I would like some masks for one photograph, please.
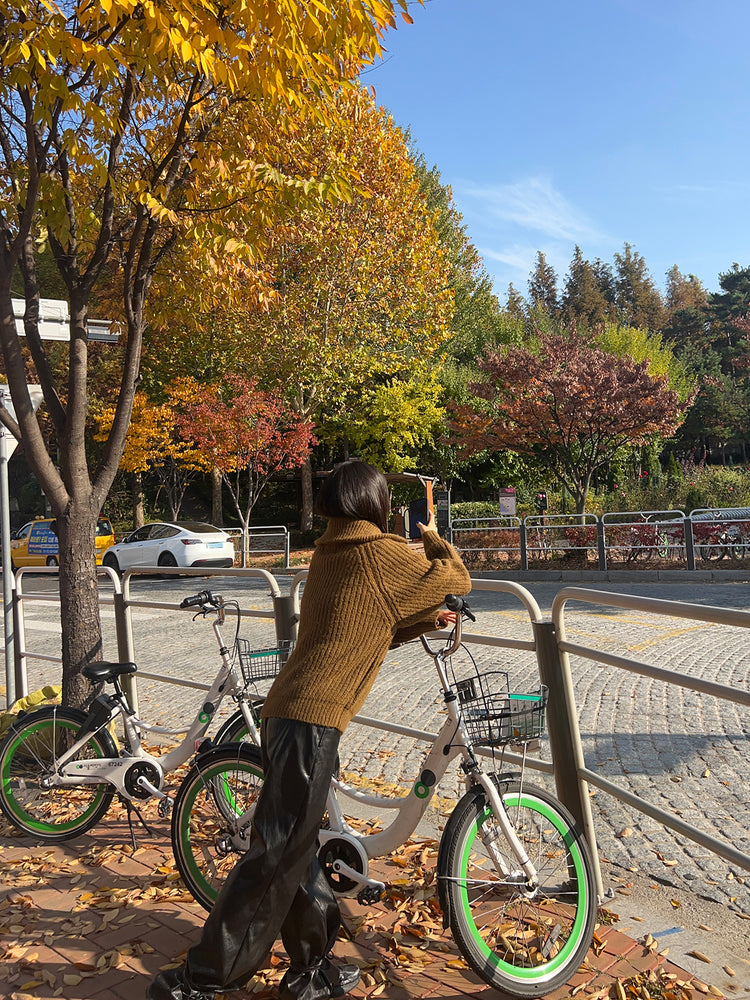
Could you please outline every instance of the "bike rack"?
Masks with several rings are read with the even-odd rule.
[[[704,833],[676,815],[656,807],[585,766],[574,693],[572,655],[592,660],[608,667],[625,670],[707,695],[750,707],[750,692],[699,678],[693,678],[634,659],[568,641],[566,630],[566,604],[573,601],[750,629],[750,612],[626,595],[574,587],[562,588],[554,599],[551,619],[544,618],[535,599],[525,587],[511,581],[472,579],[473,590],[509,594],[519,599],[528,616],[531,635],[528,639],[509,638],[464,632],[464,642],[496,648],[524,650],[535,655],[542,683],[551,688],[547,711],[547,725],[552,762],[526,758],[526,767],[554,776],[558,798],[567,806],[581,826],[592,851],[600,899],[604,897],[589,790],[590,784],[737,866],[750,870],[750,856],[724,841]],[[300,591],[308,572],[302,569],[291,579],[288,595],[281,595],[277,580],[263,569],[212,570],[212,576],[256,576],[268,581],[273,611],[242,611],[243,616],[274,620],[278,639],[294,634],[298,620]],[[130,579],[140,571],[128,571],[121,582],[113,578],[113,596],[101,596],[102,603],[114,605],[119,656],[124,659],[133,659],[133,635],[132,608],[161,608],[178,610],[176,604],[136,600],[130,594]],[[17,576],[16,624],[19,649],[24,670],[29,657],[59,664],[60,658],[28,652],[24,636],[23,605],[28,601],[59,603],[57,595],[24,593],[21,569]],[[432,741],[436,734],[358,715],[353,722],[423,741]],[[139,677],[205,690],[209,686],[139,670]],[[175,569],[162,574],[205,576],[202,572]],[[512,764],[520,764],[523,758],[509,751],[504,757]],[[57,573],[57,569],[37,569],[33,572]],[[492,756],[490,751],[478,750],[484,756]]]
[[[565,626],[565,609],[567,602],[572,600],[609,607],[638,611],[711,623],[750,628],[750,612],[570,587],[559,590],[553,601],[552,616],[561,671],[559,677],[564,693],[565,708],[569,716],[571,732],[577,731],[577,715],[574,698],[570,654],[707,695],[750,707],[750,691],[680,674],[657,666],[567,641]],[[750,870],[750,855],[738,850],[730,844],[704,833],[674,814],[652,805],[586,767],[579,738],[571,747],[575,755],[575,774],[580,788],[584,790],[591,784],[637,810],[739,867]]]

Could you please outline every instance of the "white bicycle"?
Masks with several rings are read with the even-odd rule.
[[[234,739],[236,732],[256,731],[258,698],[255,681],[275,675],[289,652],[288,644],[254,650],[238,635],[240,618],[238,603],[206,590],[182,600],[181,609],[196,609],[195,617],[213,617],[212,625],[222,662],[210,688],[202,700],[189,727],[171,729],[151,724],[135,715],[121,686],[121,678],[136,673],[136,664],[102,662],[87,664],[81,672],[92,681],[111,684],[114,691],[97,696],[88,712],[54,705],[19,715],[0,746],[0,809],[17,829],[49,842],[59,842],[74,838],[96,825],[107,811],[116,792],[126,804],[133,838],[132,811],[145,826],[137,805],[153,796],[160,798],[159,813],[166,816],[173,801],[164,789],[165,777],[189,759],[201,745],[223,699],[229,695],[239,706],[217,733],[216,740]],[[177,745],[162,756],[152,755],[142,744],[143,733],[183,737]],[[220,630],[225,623],[227,608],[236,615],[237,624],[233,650],[226,646]],[[119,717],[123,723],[122,747],[118,749],[110,728]]]
[[[584,959],[593,937],[597,908],[593,868],[586,842],[570,813],[553,796],[527,782],[523,768],[520,774],[484,772],[474,752],[474,746],[500,748],[537,739],[543,730],[546,688],[529,694],[510,693],[505,672],[479,673],[456,681],[450,659],[460,645],[462,615],[474,619],[464,600],[449,595],[445,603],[458,613],[457,625],[441,649],[433,649],[426,639],[421,640],[437,669],[447,716],[407,795],[397,800],[367,794],[334,778],[328,800],[327,821],[320,831],[318,857],[331,887],[339,895],[356,895],[361,902],[371,902],[381,897],[386,886],[368,875],[369,860],[396,850],[414,832],[450,762],[457,759],[468,789],[451,814],[441,838],[437,866],[438,891],[445,925],[450,927],[463,958],[485,982],[516,997],[540,997],[568,981]],[[264,778],[255,729],[244,743],[224,744],[199,754],[176,794],[172,818],[172,840],[176,862],[190,893],[209,910],[228,872],[249,843],[254,808]],[[395,810],[395,819],[379,832],[363,834],[347,824],[338,801],[340,794],[378,809]]]

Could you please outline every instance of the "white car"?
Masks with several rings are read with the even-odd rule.
[[[228,534],[222,530],[204,522],[155,522],[145,524],[105,551],[102,558],[102,565],[109,567],[119,573],[132,568],[175,567],[232,567],[234,563],[234,545]]]

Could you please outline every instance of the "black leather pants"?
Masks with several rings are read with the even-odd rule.
[[[290,983],[295,975],[318,967],[333,946],[340,923],[339,906],[321,871],[316,855],[317,835],[326,805],[327,793],[336,762],[340,734],[339,730],[291,720],[271,718],[262,722],[264,782],[255,812],[250,847],[230,873],[205,924],[200,942],[188,951],[185,973],[189,985],[196,990],[223,990],[252,976],[264,961],[279,934],[291,961]]]

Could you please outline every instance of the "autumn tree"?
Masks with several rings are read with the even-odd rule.
[[[165,399],[161,402],[152,401],[143,391],[136,394],[120,467],[133,476],[134,528],[142,525],[142,503],[139,484],[144,473],[152,473],[167,497],[172,519],[177,520],[187,488],[198,472],[208,472],[210,466],[205,456],[187,436],[181,419],[188,409],[205,396],[205,388],[194,380],[178,379],[165,389]],[[115,409],[109,406],[97,414],[99,430],[94,436],[96,440],[106,441],[115,416]]]
[[[331,97],[381,52],[381,34],[407,0],[341,0],[311,4],[297,0],[231,0],[219,7],[176,0],[169,5],[119,0],[58,5],[41,0],[2,0],[0,47],[0,344],[17,420],[0,410],[0,419],[24,445],[26,457],[58,520],[64,702],[86,704],[93,692],[80,670],[102,654],[93,540],[97,515],[115,475],[124,446],[138,380],[147,301],[156,273],[177,247],[188,243],[207,272],[231,269],[235,279],[222,290],[229,297],[237,287],[256,301],[264,296],[263,273],[257,266],[262,235],[274,213],[299,195],[336,194],[336,177],[286,172],[283,148],[295,111],[324,124]],[[90,469],[86,453],[88,346],[87,324],[91,306],[101,286],[119,287],[119,314],[125,339],[122,376],[111,430],[97,466]],[[66,378],[58,383],[39,333],[38,253],[48,246],[68,293],[71,331]],[[11,301],[11,283],[19,271],[23,282],[26,339],[60,451],[60,465],[53,460],[31,405]]]
[[[293,410],[279,387],[273,392],[258,388],[257,381],[229,374],[213,393],[207,386],[201,401],[187,407],[179,421],[184,437],[192,441],[204,457],[207,465],[218,468],[231,495],[240,524],[246,537],[253,508],[270,479],[281,472],[297,470],[306,460],[314,441],[312,424]]]
[[[412,411],[415,417],[432,406],[431,359],[446,341],[453,303],[446,259],[435,226],[435,217],[421,189],[420,178],[403,133],[365,90],[340,99],[338,128],[323,131],[313,122],[299,123],[319,155],[319,170],[326,170],[332,160],[344,159],[358,178],[358,189],[350,202],[311,206],[275,228],[266,262],[273,275],[277,300],[267,311],[246,316],[247,332],[257,340],[256,365],[284,382],[299,416],[313,421],[340,454],[356,441],[357,451],[377,451],[378,431],[367,440],[368,419],[389,399],[400,415]],[[303,529],[312,524],[312,463],[303,467]],[[391,434],[388,452],[403,458],[413,447],[412,431],[400,435],[401,446]],[[244,363],[252,371],[253,354],[246,352]],[[393,427],[406,427],[401,419]]]
[[[481,364],[485,379],[472,387],[484,406],[471,409],[465,406],[457,411],[453,427],[456,441],[468,452],[484,449],[507,450],[541,456],[561,484],[575,497],[576,513],[583,513],[593,475],[608,464],[622,447],[643,443],[653,435],[671,434],[680,423],[684,406],[677,392],[668,387],[666,377],[649,375],[647,361],[637,363],[630,358],[614,356],[592,345],[576,333],[541,334],[536,344],[489,354]]]

